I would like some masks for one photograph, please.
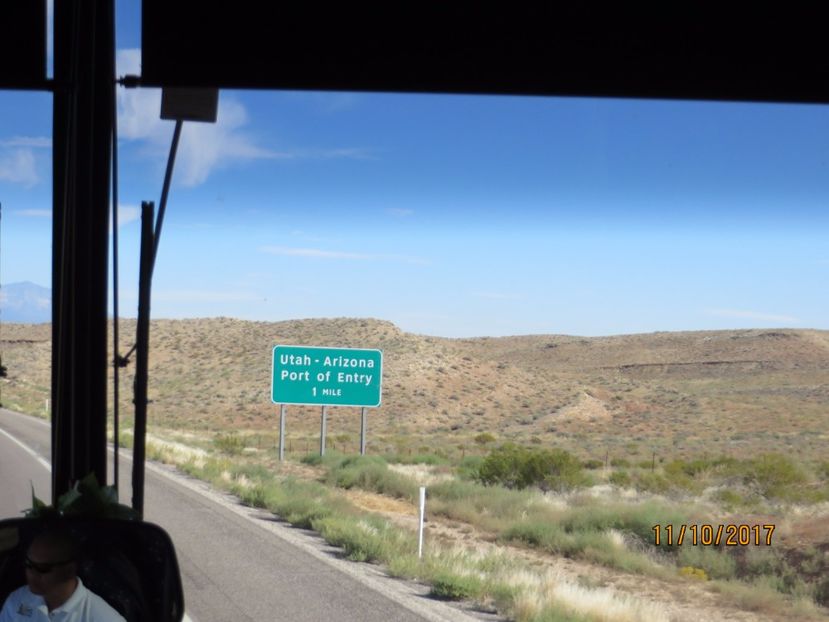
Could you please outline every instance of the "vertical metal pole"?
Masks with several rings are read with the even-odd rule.
[[[320,456],[324,456],[325,454],[326,435],[327,423],[327,406],[322,406],[321,421],[320,449]]]
[[[279,444],[279,460],[280,462],[284,461],[285,437],[285,424],[286,408],[285,404],[280,404],[280,421]]]
[[[366,455],[366,442],[367,420],[367,410],[364,406],[361,410],[361,426],[360,455]]]
[[[132,485],[133,489],[132,506],[143,519],[145,460],[145,445],[147,413],[148,365],[150,318],[150,302],[153,253],[153,235],[154,204],[150,202],[142,202],[142,227],[139,278],[139,295],[136,337],[136,369],[134,393],[135,420]]]
[[[78,0],[54,2],[54,69],[55,85],[53,112],[52,312],[51,418],[52,422],[52,497],[53,503],[78,480],[93,472],[102,486],[107,482],[106,425],[107,397],[107,279],[109,235],[109,205],[112,117],[114,37],[111,26],[115,1],[86,2]]]

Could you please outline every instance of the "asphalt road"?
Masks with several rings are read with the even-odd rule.
[[[194,622],[267,621],[317,622],[332,620],[339,622],[460,622],[496,618],[426,598],[424,586],[390,579],[372,565],[351,563],[339,558],[336,551],[308,532],[291,528],[264,511],[242,507],[229,496],[210,490],[205,484],[158,467],[147,468],[145,492],[146,519],[163,527],[174,540],[180,565],[188,615]],[[50,476],[48,468],[50,440],[49,427],[42,421],[0,409],[0,517],[14,517],[31,504],[30,479],[40,498],[50,499]],[[121,502],[129,503],[131,461],[125,458],[121,460]]]

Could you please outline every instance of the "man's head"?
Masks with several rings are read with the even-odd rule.
[[[61,594],[69,590],[74,590],[77,574],[77,545],[69,533],[59,528],[54,528],[43,531],[34,538],[27,550],[25,560],[27,584],[33,593],[44,597]]]

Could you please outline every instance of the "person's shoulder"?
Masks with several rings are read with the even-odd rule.
[[[28,586],[24,585],[10,593],[5,601],[4,608],[12,603],[16,605],[20,603],[31,599],[33,595],[28,588]]]
[[[87,590],[87,597],[88,609],[91,615],[91,619],[95,622],[127,622],[105,599],[91,591]]]
[[[9,594],[0,610],[0,622],[7,620],[12,620],[19,619],[15,614],[20,613],[21,608],[32,609],[34,608],[33,596],[27,586],[22,586]]]
[[[72,598],[79,599],[70,607],[80,614],[80,622],[126,622],[124,618],[100,596],[86,587],[81,579],[78,577],[78,586],[75,593]]]

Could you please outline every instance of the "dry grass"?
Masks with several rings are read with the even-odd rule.
[[[663,622],[672,618],[665,607],[658,603],[645,601],[633,596],[619,593],[611,588],[587,587],[573,582],[554,572],[538,573],[523,570],[506,577],[506,583],[519,588],[519,595],[515,598],[514,615],[517,621],[542,619],[547,612],[571,613],[596,622]]]

